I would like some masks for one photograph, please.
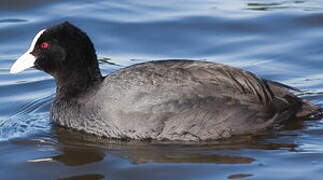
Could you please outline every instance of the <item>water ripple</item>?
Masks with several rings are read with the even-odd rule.
[[[35,134],[40,133],[48,132],[50,129],[50,123],[48,117],[48,112],[42,112],[44,113],[28,114],[19,114],[12,116],[8,118],[1,117],[0,120],[0,141],[6,141],[15,138],[20,138]]]
[[[53,89],[53,85],[52,80],[46,80],[36,81],[34,78],[33,81],[27,80],[30,82],[20,83],[14,83],[10,82],[6,85],[0,85],[0,104],[7,104],[4,106],[0,106],[0,110],[1,114],[0,119],[0,141],[4,141],[9,140],[13,138],[19,138],[43,132],[47,132],[50,128],[50,123],[48,117],[49,108],[53,98],[54,94]],[[31,78],[27,76],[26,79]]]

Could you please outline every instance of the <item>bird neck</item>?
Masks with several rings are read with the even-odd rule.
[[[89,92],[92,88],[96,86],[102,82],[103,78],[98,67],[95,68],[91,67],[93,68],[88,68],[80,69],[76,68],[69,70],[71,71],[63,70],[62,70],[54,75],[57,87],[56,92],[56,98],[62,99],[66,99],[73,98],[85,93]]]

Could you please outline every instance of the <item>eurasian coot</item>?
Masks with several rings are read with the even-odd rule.
[[[72,24],[66,22],[40,31],[34,38],[29,49],[15,62],[10,71],[12,73],[17,73],[31,67],[44,71],[53,76],[57,85],[56,96],[51,109],[51,118],[59,125],[93,134],[110,138],[150,139],[163,140],[189,140],[193,141],[217,139],[234,135],[252,134],[286,124],[286,122],[304,118],[313,113],[318,112],[319,108],[304,100],[297,97],[289,91],[295,88],[275,82],[262,79],[247,71],[221,64],[203,61],[183,60],[171,60],[155,61],[134,65],[119,70],[104,77],[101,75],[95,50],[91,41],[87,35]]]

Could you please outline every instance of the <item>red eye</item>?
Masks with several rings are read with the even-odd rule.
[[[47,49],[49,46],[50,45],[46,42],[42,42],[44,43],[41,43],[40,47],[44,49]]]

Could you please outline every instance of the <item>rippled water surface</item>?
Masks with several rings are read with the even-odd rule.
[[[14,61],[28,46],[35,33],[48,26],[68,20],[87,32],[96,46],[103,75],[125,66],[150,60],[177,58],[198,59],[224,63],[251,71],[261,77],[282,82],[305,91],[299,95],[323,106],[323,1],[315,0],[239,0],[223,1],[201,0],[165,0],[161,1],[143,0],[108,1],[100,0],[1,0],[0,5],[0,175],[1,179],[82,179],[86,180],[97,179],[154,179],[182,180],[225,179],[262,179],[305,180],[322,179],[323,165],[323,121],[306,121],[296,128],[254,137],[240,137],[203,144],[171,144],[156,142],[127,142],[109,141],[55,127],[48,118],[50,105],[55,95],[55,84],[52,78],[46,74],[32,69],[16,75],[8,74],[9,68]]]

